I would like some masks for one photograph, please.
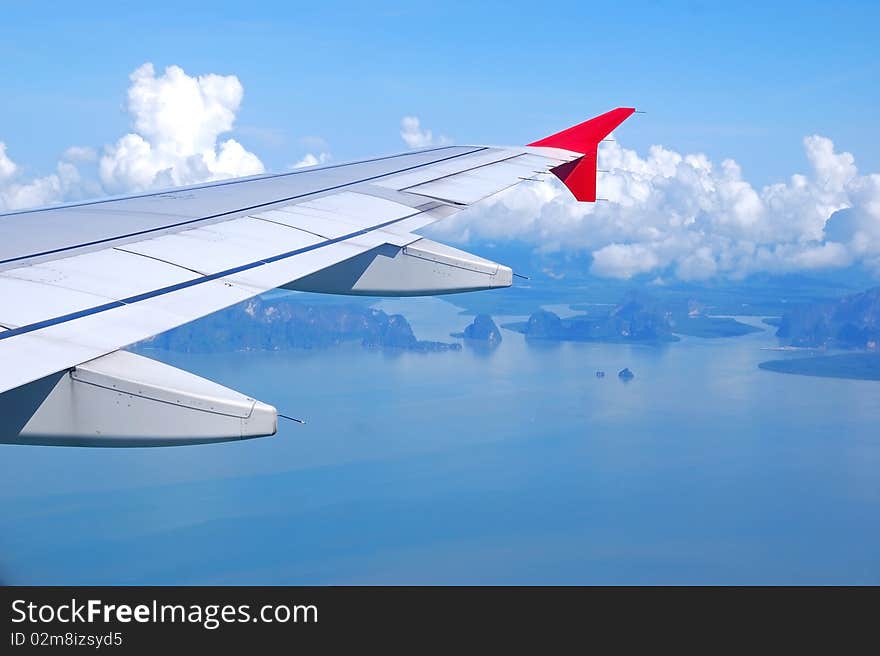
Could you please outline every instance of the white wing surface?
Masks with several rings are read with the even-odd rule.
[[[345,294],[410,295],[449,293],[511,285],[511,269],[420,237],[414,231],[525,180],[532,180],[582,157],[579,151],[545,145],[513,148],[448,146],[355,162],[82,203],[0,214],[0,443],[130,446],[201,443],[275,433],[275,409],[205,380],[119,349],[278,287]]]

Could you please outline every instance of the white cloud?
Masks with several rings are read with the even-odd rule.
[[[400,136],[409,148],[423,148],[438,145],[448,144],[450,140],[444,136],[435,137],[430,129],[422,128],[419,118],[415,116],[404,116],[401,120]]]
[[[70,194],[75,194],[75,190],[81,183],[79,171],[72,163],[63,160],[58,162],[55,172],[49,175],[27,179],[23,177],[21,168],[8,155],[5,143],[0,142],[0,211],[28,207],[40,206],[58,202]]]
[[[73,146],[64,151],[53,174],[27,179],[22,170],[7,154],[5,145],[0,141],[0,209],[15,209],[103,195],[190,184],[264,172],[264,167],[259,158],[233,139],[220,140],[220,136],[232,129],[243,95],[243,88],[237,77],[210,74],[196,77],[190,76],[179,66],[170,66],[158,77],[152,64],[146,63],[131,73],[126,106],[132,122],[132,131],[106,147],[100,157],[94,147]]]
[[[18,167],[8,156],[6,150],[6,145],[4,142],[0,142],[0,182],[1,182],[11,179],[13,175],[17,172]]]
[[[290,166],[289,168],[294,169],[308,167],[326,163],[332,158],[328,152],[321,152],[316,155],[312,153],[308,153],[298,161]]]
[[[115,144],[106,147],[98,167],[101,183],[109,192],[128,192],[166,186],[174,186],[261,173],[265,169],[259,158],[233,139],[219,141],[219,136],[231,130],[243,96],[243,88],[237,77],[211,74],[193,77],[177,66],[170,66],[158,77],[152,64],[146,63],[133,72],[127,98],[127,109],[131,117],[134,131],[121,137]]]
[[[656,268],[659,262],[656,254],[647,247],[641,244],[622,244],[612,243],[593,252],[594,259],[593,270],[598,275],[607,277],[628,278],[639,273],[646,273]]]
[[[62,160],[70,162],[93,162],[97,161],[98,155],[94,148],[86,146],[72,146],[65,150],[62,156]]]
[[[565,187],[551,175],[546,182],[518,186],[469,211],[435,225],[434,235],[465,241],[475,239],[515,239],[530,242],[543,251],[585,251],[592,254],[594,274],[627,279],[637,274],[670,272],[681,279],[700,280],[716,276],[741,277],[756,271],[784,272],[843,267],[859,261],[880,272],[880,174],[860,175],[851,153],[838,153],[830,139],[816,135],[805,138],[803,143],[811,172],[792,175],[789,181],[756,189],[745,179],[738,164],[730,159],[717,164],[702,154],[684,154],[659,146],[652,146],[644,156],[613,141],[600,147],[599,168],[610,172],[599,176],[600,195],[609,201],[593,204],[576,202]]]

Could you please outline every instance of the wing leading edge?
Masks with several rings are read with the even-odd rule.
[[[595,153],[601,140],[634,111],[621,108],[523,147],[449,146],[354,162],[97,201],[0,215],[0,362],[0,443],[93,446],[152,446],[202,443],[275,434],[275,408],[200,378],[119,349],[277,287],[329,293],[391,296],[430,295],[510,286],[513,272],[507,267],[421,237],[416,231],[516,184],[554,172],[580,200],[595,200]]]

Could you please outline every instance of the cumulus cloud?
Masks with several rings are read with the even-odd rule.
[[[159,76],[151,63],[146,63],[131,73],[126,105],[131,121],[132,131],[104,148],[102,154],[90,146],[73,146],[64,151],[53,173],[44,176],[27,178],[19,165],[11,159],[4,144],[0,141],[0,209],[17,209],[115,193],[125,193],[261,173],[265,169],[259,158],[235,140],[219,138],[232,129],[243,97],[243,87],[236,76],[214,75],[191,76],[178,66],[170,66]],[[324,154],[315,157],[320,161]]]
[[[105,149],[98,166],[101,183],[110,192],[136,191],[165,186],[174,186],[260,173],[265,170],[259,158],[233,139],[219,140],[220,135],[231,130],[243,97],[243,88],[237,77],[212,74],[192,77],[178,66],[168,66],[162,75],[157,76],[152,63],[146,63],[133,72],[127,96],[127,110],[131,116],[133,130]]]
[[[807,174],[795,174],[786,182],[756,188],[744,178],[740,167],[733,159],[715,163],[702,154],[684,154],[659,146],[652,146],[644,156],[613,141],[600,147],[599,160],[601,195],[609,201],[592,204],[577,203],[560,182],[551,176],[544,182],[517,186],[482,205],[436,225],[433,233],[460,241],[514,239],[533,243],[544,251],[579,251],[591,253],[593,274],[624,279],[641,274],[671,274],[683,280],[702,280],[721,275],[736,278],[758,271],[783,272],[845,267],[858,261],[880,272],[880,174],[859,174],[853,154],[837,151],[831,139],[813,134],[802,141],[810,169]]]
[[[439,145],[443,145],[449,143],[449,139],[444,136],[439,136],[435,138],[432,131],[421,126],[420,119],[415,116],[405,116],[401,119],[400,136],[409,148],[422,148]]]

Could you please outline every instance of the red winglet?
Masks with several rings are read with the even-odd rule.
[[[592,202],[596,201],[596,189],[597,179],[596,163],[598,144],[612,131],[635,112],[635,108],[617,108],[606,113],[547,137],[527,145],[553,147],[583,153],[582,157],[553,168],[551,171],[570,189],[577,200]]]

